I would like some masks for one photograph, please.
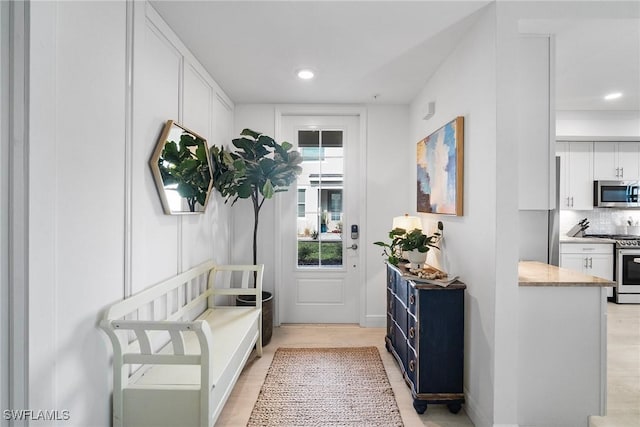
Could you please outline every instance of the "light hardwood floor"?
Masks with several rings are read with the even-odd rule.
[[[276,349],[280,347],[324,347],[347,346],[374,346],[378,347],[397,401],[405,426],[452,427],[468,427],[473,425],[463,410],[458,414],[450,414],[445,405],[430,405],[426,413],[419,416],[413,408],[410,393],[393,358],[384,347],[384,328],[364,328],[348,325],[287,325],[275,328],[271,343],[264,348],[263,358],[252,357],[240,377],[218,421],[215,426],[246,426],[252,409]],[[608,307],[608,411],[606,417],[593,417],[590,427],[640,427],[640,305],[618,305],[610,303]]]
[[[608,381],[607,408],[607,417],[591,417],[591,427],[640,427],[640,304],[626,304],[620,305],[609,302],[607,311],[608,345],[607,377]]]

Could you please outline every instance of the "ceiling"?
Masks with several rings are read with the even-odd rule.
[[[377,101],[383,103],[409,103],[477,18],[474,14],[490,1],[211,1],[159,1],[152,2],[154,7],[233,100],[238,103],[358,103]],[[301,81],[294,75],[300,67],[311,67],[317,77],[311,81]]]
[[[555,39],[556,97],[556,110],[640,110],[640,19],[594,19],[564,20],[542,20],[520,21],[520,32],[533,33],[553,34]],[[618,99],[610,101],[603,100],[605,95],[614,92],[620,92],[624,95]]]
[[[235,103],[410,103],[437,68],[477,19],[489,1],[219,1],[179,1],[157,0],[151,3]],[[561,110],[640,110],[640,21],[636,19],[575,21],[532,21],[520,26],[521,31],[554,33],[556,42],[556,109]],[[315,70],[316,79],[301,82],[294,74],[303,66]],[[624,92],[624,96],[614,102],[605,102],[601,97],[612,91]]]

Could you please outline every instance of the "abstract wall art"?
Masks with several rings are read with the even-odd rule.
[[[464,133],[464,117],[459,116],[417,143],[417,212],[444,214],[462,216],[463,212],[463,155]]]

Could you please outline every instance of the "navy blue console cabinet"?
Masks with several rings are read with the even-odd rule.
[[[407,272],[404,268],[387,265],[387,324],[386,347],[394,356],[412,393],[414,407],[419,414],[425,413],[428,404],[446,404],[451,412],[457,413],[464,402],[463,381],[464,355],[464,295],[466,287],[463,283],[455,282],[446,287],[425,283],[405,277]]]

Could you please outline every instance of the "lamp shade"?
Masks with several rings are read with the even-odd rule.
[[[408,233],[413,230],[416,229],[422,230],[422,222],[420,218],[416,216],[409,216],[407,213],[403,216],[398,216],[393,218],[393,222],[392,229],[399,228],[405,229]]]

